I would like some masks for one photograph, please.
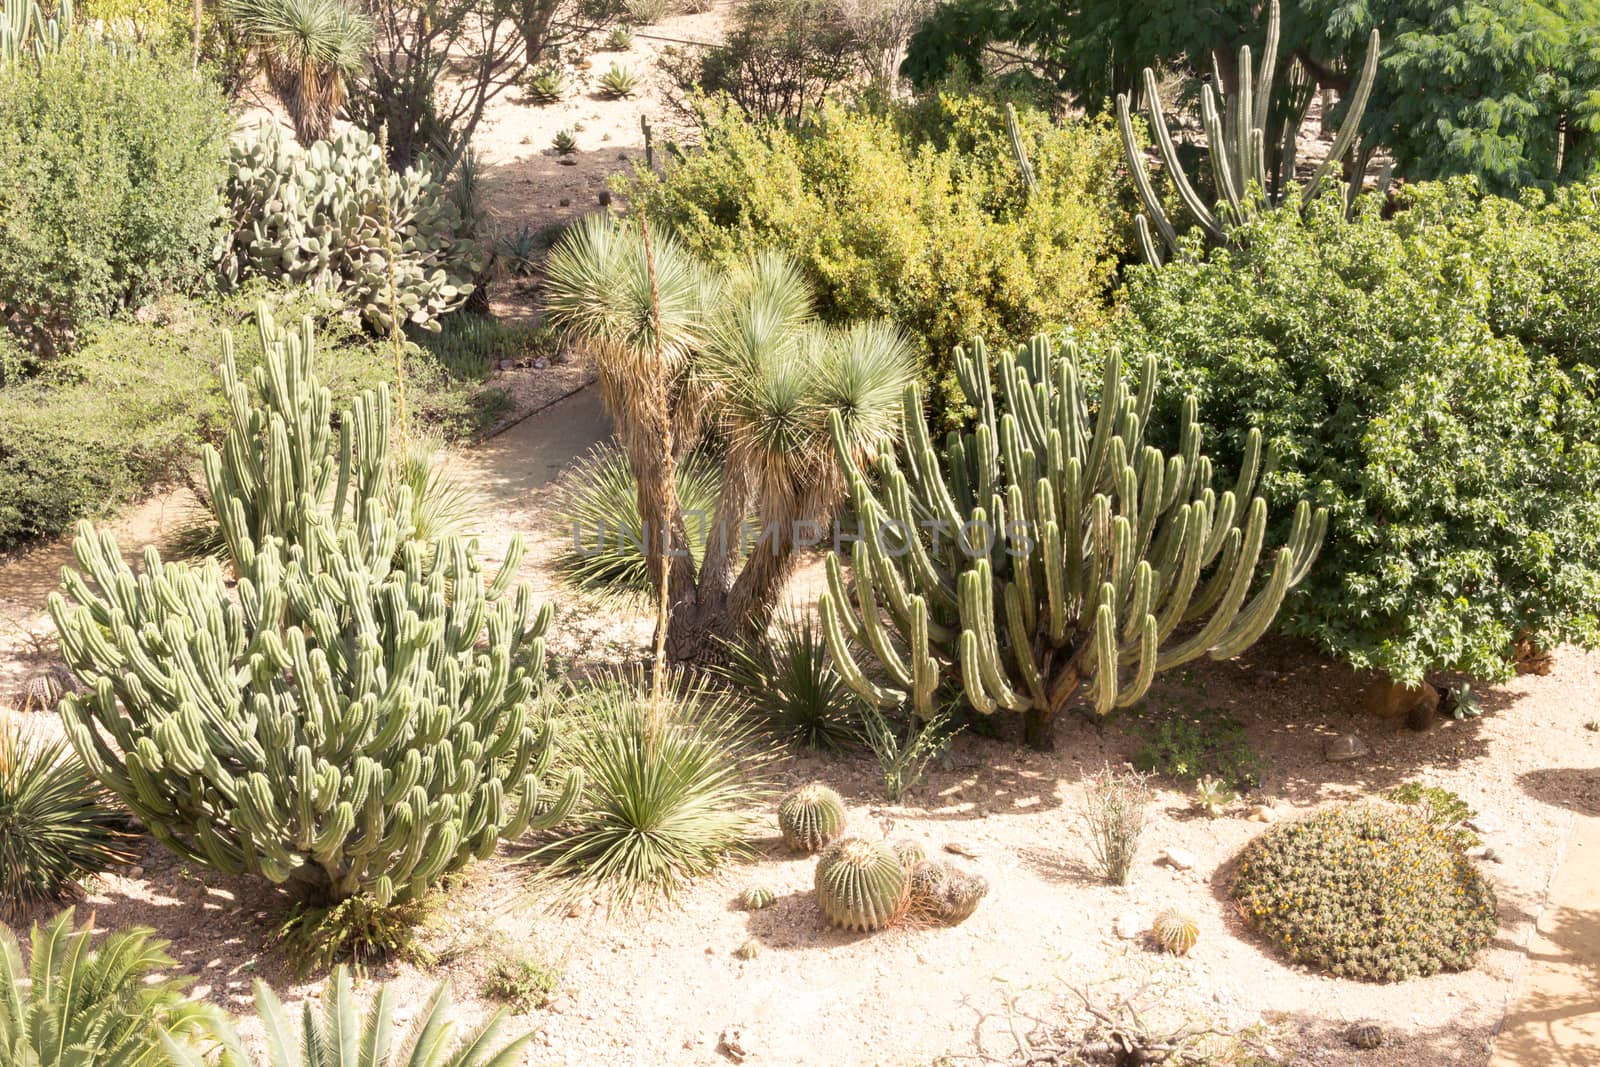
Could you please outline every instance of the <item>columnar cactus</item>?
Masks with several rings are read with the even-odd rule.
[[[853,588],[847,587],[836,554],[828,558],[828,587],[819,608],[830,653],[845,680],[862,698],[879,706],[908,703],[923,720],[933,717],[939,683],[953,677],[973,709],[986,715],[1002,708],[1026,713],[1028,741],[1046,747],[1050,720],[1085,684],[1100,714],[1141,699],[1156,673],[1207,655],[1218,660],[1236,655],[1265,633],[1288,590],[1306,574],[1320,546],[1327,517],[1300,503],[1287,541],[1257,573],[1265,541],[1267,504],[1252,493],[1260,460],[1260,434],[1252,431],[1235,488],[1216,494],[1192,397],[1183,407],[1175,456],[1143,444],[1156,386],[1156,360],[1145,360],[1138,394],[1129,389],[1116,351],[1106,354],[1098,413],[1091,410],[1074,344],[1055,347],[1043,336],[998,361],[992,386],[989,356],[980,342],[955,358],[961,385],[979,415],[973,432],[951,435],[942,454],[935,451],[922,418],[907,415],[903,443],[909,477],[892,454],[881,455],[873,482],[841,451],[862,528],[853,548]],[[880,685],[857,661],[857,649],[867,649],[888,682]],[[921,397],[912,386],[903,410],[921,412]]]
[[[792,790],[780,800],[778,808],[779,828],[785,842],[792,850],[809,853],[819,851],[839,837],[845,830],[846,812],[843,800],[836,791],[819,782],[812,782]]]
[[[830,923],[846,929],[870,931],[889,926],[902,915],[907,896],[907,876],[893,852],[883,844],[855,837],[837,840],[820,855],[815,874],[815,890],[819,906]]]
[[[339,294],[374,327],[386,333],[390,327],[390,250],[392,246],[395,296],[401,320],[435,331],[440,317],[462,304],[473,289],[471,280],[487,259],[445,183],[424,163],[394,174],[370,134],[354,128],[302,151],[275,125],[265,125],[235,143],[226,192],[232,211],[232,229],[220,270],[229,283],[253,276],[280,278]]]
[[[12,66],[25,56],[40,57],[58,51],[71,35],[75,26],[72,0],[60,0],[55,18],[47,18],[36,0],[5,0],[0,6],[0,67]]]
[[[1250,46],[1240,46],[1237,64],[1240,81],[1235,95],[1222,99],[1220,70],[1201,90],[1201,115],[1208,141],[1212,181],[1218,198],[1215,207],[1206,205],[1182,167],[1162,109],[1156,74],[1148,67],[1143,71],[1145,104],[1158,151],[1183,203],[1212,241],[1222,242],[1231,229],[1262,209],[1279,206],[1289,198],[1299,129],[1315,87],[1293,59],[1289,75],[1294,99],[1274,114],[1272,96],[1279,44],[1280,12],[1277,0],[1269,5],[1266,42],[1259,69],[1253,69]],[[1176,252],[1178,236],[1147,174],[1143,148],[1138,144],[1132,124],[1130,94],[1122,93],[1117,100],[1119,126],[1130,171],[1147,214],[1136,218],[1136,229],[1145,259],[1158,266],[1163,256],[1149,228],[1152,219],[1166,247]],[[1313,201],[1329,172],[1353,146],[1376,74],[1380,49],[1379,31],[1371,30],[1367,53],[1343,122],[1325,158],[1299,193],[1301,207]],[[1275,188],[1268,185],[1269,152],[1278,153],[1271,162],[1280,176]]]
[[[231,596],[220,566],[165,563],[147,547],[142,575],[127,567],[112,536],[81,523],[74,547],[79,570],[68,569],[50,604],[65,659],[89,689],[62,702],[60,712],[69,738],[92,772],[138,814],[157,838],[187,859],[232,873],[250,872],[324,903],[366,893],[382,904],[416,898],[444,874],[492,851],[498,839],[561,820],[575,803],[581,783],[570,777],[557,797],[540,788],[552,754],[548,729],[533,712],[550,609],[535,610],[527,586],[507,591],[523,548],[515,541],[497,578],[488,581],[470,543],[444,538],[432,547],[408,540],[409,489],[400,489],[393,503],[372,496],[347,523],[330,522],[310,488],[269,524],[244,522],[238,489],[220,480],[229,465],[215,460],[206,464],[213,510],[228,530],[238,582]],[[241,467],[288,479],[289,456],[301,458],[307,486],[318,487],[327,442],[315,420],[247,419],[270,433],[229,436]],[[307,401],[279,407],[326,412],[308,359],[290,359],[290,345],[269,345],[258,387]],[[346,473],[360,463],[346,430],[336,467]],[[381,399],[368,394],[360,409],[379,410]],[[356,415],[345,412],[340,427],[355,426]],[[258,396],[252,416],[270,401]]]

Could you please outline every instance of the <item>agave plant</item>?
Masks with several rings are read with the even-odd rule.
[[[529,77],[526,89],[529,100],[537,105],[547,105],[560,102],[565,94],[566,84],[565,77],[559,69],[552,67],[545,67],[537,70]]]
[[[620,64],[614,64],[599,78],[599,87],[603,95],[611,99],[630,99],[638,90],[639,80],[633,72]]]
[[[255,1004],[266,1036],[264,1057],[251,1057],[235,1028],[220,1016],[212,1016],[208,1028],[221,1050],[215,1067],[480,1067],[511,1067],[522,1062],[523,1050],[533,1035],[524,1035],[498,1047],[495,1042],[508,1014],[502,1009],[462,1040],[452,1040],[451,1001],[448,985],[438,985],[408,1037],[394,1037],[394,1012],[397,995],[389,985],[380,987],[364,1017],[358,1017],[349,972],[341,966],[333,971],[319,1007],[306,1003],[298,1028],[270,989],[258,979],[255,985]],[[208,1067],[213,1062],[167,1034],[161,1040],[175,1067]]]
[[[709,274],[670,233],[652,233],[649,258],[637,225],[597,213],[565,233],[548,258],[548,319],[597,363],[602,392],[639,487],[639,507],[654,581],[666,532],[671,530],[669,655],[677,659],[720,653],[736,633],[762,632],[805,543],[823,538],[846,485],[829,437],[827,411],[840,409],[843,447],[865,458],[878,452],[898,425],[905,387],[917,373],[910,347],[891,325],[865,321],[846,328],[824,326],[815,317],[812,291],[792,261],[778,253],[761,253],[725,276]],[[722,445],[723,485],[711,523],[712,536],[703,561],[677,550],[687,537],[684,511],[667,490],[669,468],[708,434]],[[745,516],[756,517],[761,538],[747,547]],[[658,358],[667,378],[665,397],[660,396],[653,368]],[[670,449],[658,430],[664,421],[671,429]]]
[[[35,924],[30,933],[31,967],[25,967],[20,943],[10,927],[0,924],[0,1063],[17,1067],[164,1067],[170,1061],[157,1032],[165,1032],[169,1048],[197,1037],[209,1010],[184,998],[183,981],[164,975],[176,962],[164,952],[168,942],[155,939],[152,930],[140,926],[111,933],[99,948],[92,947],[92,920],[74,930],[72,909],[67,909],[42,928]]]
[[[561,129],[554,137],[552,141],[552,147],[558,155],[563,156],[574,154],[577,150],[577,141],[574,132],[569,129]]]
[[[334,117],[346,101],[346,79],[362,70],[374,27],[364,13],[344,0],[224,0],[225,14],[260,51],[269,82],[287,109],[302,147],[330,136]]]
[[[736,752],[749,740],[749,729],[721,697],[693,688],[681,674],[668,679],[662,703],[657,707],[635,678],[617,674],[569,697],[567,726],[577,734],[571,755],[588,783],[577,814],[557,838],[530,855],[546,864],[545,876],[561,898],[596,894],[620,909],[674,897],[688,880],[711,873],[733,858],[750,855],[753,823],[747,812],[764,791],[759,780],[745,774]]]
[[[859,701],[832,666],[824,638],[809,614],[799,617],[780,617],[767,633],[731,646],[728,664],[720,669],[729,681],[744,690],[763,725],[776,735],[818,749],[841,750],[861,740]]]
[[[39,903],[65,900],[81,879],[126,860],[117,812],[109,806],[110,796],[90,777],[83,764],[64,741],[44,739],[8,716],[0,716],[0,918],[12,919]]]
[[[606,50],[616,52],[626,52],[632,49],[634,41],[633,31],[626,25],[619,24],[612,28],[606,39]]]

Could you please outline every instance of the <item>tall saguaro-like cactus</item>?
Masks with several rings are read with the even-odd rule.
[[[1208,206],[1184,171],[1163,112],[1156,75],[1149,67],[1143,70],[1144,97],[1150,126],[1163,164],[1183,203],[1212,241],[1223,242],[1228,232],[1261,210],[1280,206],[1291,196],[1299,129],[1311,99],[1312,86],[1295,60],[1290,69],[1290,85],[1298,84],[1297,101],[1281,103],[1274,123],[1273,83],[1278,57],[1281,21],[1278,0],[1270,0],[1266,39],[1259,67],[1253,70],[1251,48],[1243,44],[1237,57],[1238,87],[1223,99],[1221,70],[1214,72],[1214,83],[1201,86],[1200,103],[1216,203]],[[1136,229],[1146,261],[1159,265],[1163,258],[1149,227],[1152,221],[1169,251],[1178,250],[1178,235],[1147,172],[1143,149],[1137,142],[1132,122],[1130,95],[1124,92],[1117,97],[1118,122],[1130,171],[1146,213],[1136,217]],[[1353,147],[1377,71],[1380,49],[1379,31],[1373,28],[1362,68],[1342,124],[1325,158],[1298,194],[1301,208],[1314,200],[1329,172]],[[1268,168],[1275,165],[1280,181],[1269,185]],[[1270,163],[1269,152],[1278,154]]]
[[[73,547],[80,570],[67,569],[50,605],[67,662],[89,688],[60,705],[68,736],[93,773],[127,803],[159,839],[187,859],[233,873],[250,872],[324,903],[366,893],[382,904],[416,898],[444,874],[490,852],[500,838],[565,818],[581,785],[570,777],[558,797],[541,790],[553,746],[534,705],[550,609],[534,610],[528,586],[508,589],[523,547],[515,541],[497,578],[487,581],[472,543],[448,537],[430,546],[409,539],[411,494],[366,495],[347,518],[317,494],[342,495],[348,472],[363,465],[353,448],[357,416],[344,412],[337,461],[326,455],[327,393],[312,375],[308,332],[271,335],[251,405],[232,387],[236,421],[224,455],[207,457],[210,500],[227,533],[238,581],[231,597],[220,566],[165,563],[148,547],[140,575],[128,568],[111,536],[82,523]],[[283,513],[243,505],[244,472],[259,473]],[[381,394],[367,394],[357,410],[382,412]],[[331,463],[339,483],[330,489],[317,472]],[[238,384],[230,350],[224,361],[224,380]]]
[[[1085,684],[1094,707],[1102,714],[1140,699],[1157,673],[1205,656],[1228,659],[1256,641],[1271,623],[1287,591],[1305,575],[1320,548],[1327,516],[1301,501],[1286,544],[1262,561],[1267,521],[1266,501],[1252,494],[1261,458],[1259,432],[1252,432],[1236,486],[1217,494],[1192,398],[1184,405],[1176,455],[1143,444],[1158,373],[1154,358],[1145,360],[1137,393],[1131,392],[1115,351],[1106,356],[1098,413],[1091,409],[1075,345],[1039,337],[999,361],[994,387],[984,345],[956,353],[960,383],[979,416],[972,432],[950,435],[941,456],[929,437],[915,386],[906,396],[903,449],[909,474],[892,455],[881,456],[873,482],[843,455],[861,525],[850,588],[835,555],[828,559],[828,588],[819,605],[829,649],[844,678],[864,699],[881,706],[908,702],[923,719],[932,716],[941,682],[958,679],[968,703],[982,714],[1003,708],[1026,713],[1029,744],[1047,746],[1050,720]],[[858,661],[856,649],[868,650],[885,685],[872,678]]]
[[[4,0],[0,5],[0,67],[13,65],[25,58],[39,58],[60,50],[75,28],[72,0],[61,0],[55,17],[46,17],[37,0]]]

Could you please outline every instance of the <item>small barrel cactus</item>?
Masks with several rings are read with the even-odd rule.
[[[734,955],[741,960],[752,960],[759,956],[762,950],[762,943],[754,937],[744,942],[735,950]]]
[[[1197,921],[1191,916],[1173,909],[1167,909],[1156,916],[1152,925],[1152,931],[1157,942],[1164,951],[1177,955],[1186,955],[1197,942],[1199,933]]]
[[[883,844],[856,837],[840,839],[828,846],[819,859],[815,877],[815,887],[818,903],[829,922],[836,926],[864,931],[876,930],[891,924],[902,915],[906,899],[907,876],[893,852]]]
[[[820,782],[813,782],[792,790],[781,799],[777,810],[780,830],[786,844],[793,850],[809,853],[820,851],[841,836],[845,829],[846,817],[844,802],[837,792]]]
[[[890,847],[903,868],[909,872],[928,858],[926,851],[920,842],[910,838],[902,838],[891,843]]]
[[[973,914],[988,890],[988,882],[982,876],[968,872],[951,864],[923,861],[915,864],[908,877],[909,911],[918,921],[950,926],[958,925]]]
[[[741,902],[747,910],[761,910],[771,905],[775,899],[774,891],[765,886],[753,886],[746,889],[741,896]]]

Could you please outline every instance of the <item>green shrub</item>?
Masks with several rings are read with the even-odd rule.
[[[1122,166],[1118,136],[1108,124],[1080,121],[1058,126],[1027,108],[1018,113],[1040,190],[1026,198],[999,105],[980,98],[941,94],[919,105],[876,115],[827,105],[803,131],[747,118],[736,109],[706,104],[701,115],[705,148],[659,174],[639,168],[617,187],[636,209],[671,227],[698,254],[731,269],[756,248],[781,248],[796,259],[817,291],[819,313],[832,322],[884,316],[908,331],[944,388],[942,400],[960,410],[959,393],[950,370],[951,353],[977,336],[1005,342],[1053,325],[1090,326],[1104,316],[1105,295],[1127,233],[1118,174]]]
[[[19,940],[10,928],[0,923],[0,1062],[35,1067],[161,1067],[167,1062],[158,1039],[158,1029],[186,1040],[197,1035],[206,1009],[183,996],[184,981],[167,976],[176,963],[164,951],[169,942],[154,939],[154,931],[140,926],[111,932],[98,947],[92,947],[93,919],[73,930],[73,912],[70,908],[42,927],[34,924],[30,937],[31,968],[25,965]]]
[[[857,699],[829,661],[826,643],[809,613],[799,618],[781,617],[767,632],[731,646],[724,675],[744,692],[762,725],[776,735],[817,749],[843,750],[861,739],[861,721]]]
[[[37,904],[65,899],[81,880],[126,859],[126,853],[118,845],[120,817],[107,803],[111,798],[93,781],[64,741],[43,739],[11,717],[0,713],[0,919],[11,919]]]
[[[1495,893],[1462,852],[1453,832],[1407,812],[1380,805],[1350,805],[1328,809],[1301,820],[1275,825],[1249,844],[1242,854],[1232,891],[1246,921],[1294,961],[1309,963],[1338,976],[1390,981],[1466,968],[1499,928]]]
[[[575,735],[569,755],[587,782],[583,799],[569,827],[531,855],[546,864],[544,875],[564,878],[560,895],[595,894],[622,908],[673,898],[690,879],[710,874],[733,859],[750,855],[753,824],[747,808],[763,794],[759,783],[743,773],[737,750],[749,739],[749,729],[723,699],[692,687],[679,675],[665,685],[662,705],[657,708],[637,678],[620,675],[602,679],[591,688],[573,693],[564,710],[563,726]]]
[[[1477,196],[1466,181],[1408,188],[1399,214],[1385,222],[1372,204],[1350,222],[1327,200],[1302,219],[1293,212],[1275,212],[1246,226],[1236,247],[1203,252],[1192,246],[1161,269],[1132,268],[1119,335],[1129,347],[1158,355],[1167,369],[1157,412],[1175,413],[1183,395],[1193,392],[1214,429],[1213,453],[1225,467],[1242,455],[1247,427],[1259,426],[1270,452],[1261,492],[1276,506],[1307,496],[1330,512],[1330,537],[1319,564],[1286,602],[1279,623],[1359,667],[1382,669],[1408,685],[1436,667],[1493,679],[1510,674],[1513,643],[1525,635],[1541,645],[1600,642],[1600,529],[1592,510],[1600,485],[1600,411],[1593,378],[1600,361],[1600,314],[1592,290],[1600,260],[1600,204],[1591,190],[1570,190],[1548,204],[1535,194],[1523,204]]]
[[[551,1001],[560,985],[564,974],[564,967],[558,963],[552,963],[541,957],[521,953],[503,952],[496,957],[482,986],[483,996],[504,1003],[520,1013],[543,1007]]]
[[[66,530],[76,519],[98,517],[111,508],[134,501],[159,484],[181,478],[190,467],[202,442],[218,438],[226,414],[216,365],[221,331],[235,330],[236,356],[244,371],[261,359],[260,338],[249,320],[256,299],[270,299],[281,322],[312,314],[318,327],[320,375],[339,404],[393,376],[393,353],[340,316],[338,304],[306,291],[278,292],[252,285],[218,302],[169,302],[156,322],[103,322],[88,333],[77,350],[53,362],[46,376],[0,389],[0,552]],[[456,380],[436,359],[413,347],[406,356],[408,399],[415,420],[455,438],[471,432],[495,416],[503,391]]]
[[[69,347],[89,321],[143,304],[164,293],[194,285],[208,276],[222,205],[220,195],[231,123],[220,92],[206,79],[191,72],[187,61],[130,50],[111,51],[81,40],[42,62],[0,66],[0,321],[45,354]]]

